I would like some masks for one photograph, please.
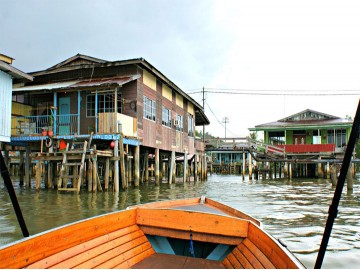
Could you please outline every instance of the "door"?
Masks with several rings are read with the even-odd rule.
[[[59,135],[65,135],[70,134],[70,97],[61,97],[63,98],[59,98],[59,116],[58,121],[59,131]]]
[[[306,135],[293,135],[293,144],[305,144],[306,140]]]

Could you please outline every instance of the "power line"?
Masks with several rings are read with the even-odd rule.
[[[236,89],[222,89],[206,88],[205,93],[214,94],[221,94],[242,95],[265,96],[356,96],[360,95],[360,90],[351,90],[347,89],[341,90],[264,90]],[[188,92],[189,95],[194,94],[203,93],[203,91],[196,91],[192,92]]]
[[[227,131],[231,133],[234,137],[240,137],[238,136],[232,132],[225,126],[221,123],[223,122],[221,121],[217,118],[215,114],[212,110],[210,106],[207,102],[205,102],[209,109],[212,114],[217,121],[222,127],[226,128]]]

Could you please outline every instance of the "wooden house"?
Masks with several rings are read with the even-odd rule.
[[[309,156],[317,158],[322,157],[332,157],[344,155],[345,148],[351,131],[352,124],[352,120],[342,118],[308,109],[276,121],[255,126],[256,127],[248,130],[257,132],[262,131],[264,135],[264,142],[267,144],[277,146],[284,149],[287,156],[294,156],[298,158]]]
[[[11,135],[11,114],[12,96],[13,80],[15,79],[22,82],[27,81],[32,81],[33,77],[19,70],[12,66],[13,61],[14,59],[10,57],[0,53],[0,98],[2,110],[1,118],[0,133],[0,142],[9,142]]]
[[[30,73],[34,78],[34,82],[24,83],[17,81],[13,91],[13,101],[19,110],[13,111],[12,144],[22,146],[32,144],[32,149],[37,146],[38,151],[43,132],[50,132],[53,140],[63,139],[68,141],[77,138],[89,138],[90,134],[98,149],[107,149],[113,146],[112,141],[119,139],[120,133],[128,156],[132,157],[136,147],[140,146],[142,153],[156,154],[160,150],[160,155],[174,152],[178,155],[188,154],[188,158],[204,152],[204,144],[195,138],[195,126],[209,125],[209,121],[200,105],[151,64],[142,58],[117,61],[108,61],[84,55],[78,54],[47,69]]]

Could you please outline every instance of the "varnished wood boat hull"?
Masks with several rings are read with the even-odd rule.
[[[290,252],[283,247],[272,237],[265,232],[249,217],[240,212],[209,200],[207,205],[198,198],[182,201],[163,202],[145,205],[88,219],[65,226],[16,242],[0,248],[0,268],[129,268],[299,268],[303,267]],[[202,209],[209,206],[213,210],[218,210],[224,214],[194,211],[190,209]],[[183,248],[190,245],[195,246],[194,257],[188,255],[188,249]]]

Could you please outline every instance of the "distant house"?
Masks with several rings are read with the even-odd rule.
[[[14,59],[10,57],[0,53],[0,103],[2,113],[0,117],[1,117],[0,126],[0,142],[10,142],[11,132],[11,110],[12,100],[13,78],[20,82],[32,81],[33,77],[19,70],[12,66],[13,61]]]
[[[209,121],[200,105],[163,74],[143,58],[117,61],[108,61],[84,55],[78,54],[44,70],[30,73],[34,78],[34,82],[16,84],[13,94],[14,107],[13,118],[12,143],[17,144],[40,141],[43,130],[51,130],[54,134],[54,138],[72,139],[75,134],[79,137],[88,135],[93,132],[94,140],[112,141],[113,135],[122,132],[126,146],[141,145],[143,149],[147,148],[151,151],[156,148],[165,151],[194,154],[198,152],[204,152],[204,144],[199,140],[195,140],[195,126],[209,125]]]
[[[350,135],[352,124],[351,120],[338,117],[308,109],[295,114],[273,122],[258,125],[248,130],[258,132],[260,131],[264,133],[264,140],[265,144],[273,145],[285,149],[286,156],[291,157],[304,158],[310,156],[314,158],[325,157],[336,157],[344,154],[346,144]]]

